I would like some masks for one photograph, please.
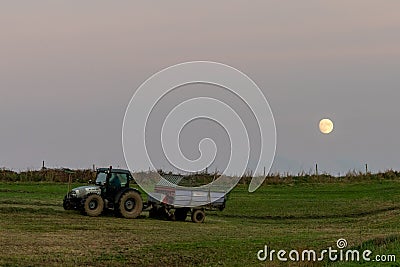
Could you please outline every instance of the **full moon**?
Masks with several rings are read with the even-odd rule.
[[[321,132],[321,133],[326,134],[328,134],[332,132],[333,130],[333,122],[329,119],[325,119],[327,118],[320,120],[319,124],[319,128]]]

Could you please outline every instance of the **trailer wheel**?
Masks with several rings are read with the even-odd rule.
[[[157,208],[153,206],[149,211],[149,218],[156,218],[157,216],[156,217],[157,213]]]
[[[132,219],[138,217],[142,211],[143,207],[143,201],[139,193],[138,193],[134,191],[129,191],[125,193],[121,196],[121,197],[118,204],[118,210],[121,215],[126,218]]]
[[[100,195],[95,194],[91,194],[85,199],[84,204],[84,210],[83,210],[86,215],[93,217],[99,216],[102,212],[104,208],[104,202]]]
[[[218,209],[219,211],[223,211],[225,208],[225,204],[224,204],[218,207]]]
[[[175,208],[174,216],[176,221],[185,221],[187,216],[188,210],[187,208],[177,208],[176,210]]]
[[[191,218],[194,223],[203,223],[205,219],[205,212],[202,210],[197,209],[192,212]]]

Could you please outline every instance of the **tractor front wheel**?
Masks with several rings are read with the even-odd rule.
[[[84,202],[84,213],[89,216],[94,217],[98,216],[103,212],[104,206],[104,202],[100,195],[94,194],[92,194],[87,197]]]
[[[138,193],[134,191],[129,191],[125,193],[121,196],[121,197],[118,204],[118,210],[121,215],[126,218],[132,219],[137,217],[141,214],[143,207],[143,201],[139,193]]]
[[[65,197],[63,201],[63,206],[64,210],[69,210],[73,209],[73,207],[70,201],[70,200]]]

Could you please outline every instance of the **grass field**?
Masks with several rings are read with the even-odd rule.
[[[0,266],[51,266],[55,265],[74,266],[78,265],[97,266],[272,266],[360,266],[360,263],[321,262],[295,262],[285,263],[277,261],[258,262],[257,253],[266,245],[276,250],[298,250],[313,249],[317,251],[331,247],[336,247],[336,241],[340,238],[346,238],[349,248],[370,249],[374,254],[395,255],[398,263],[371,263],[361,262],[366,266],[400,266],[400,180],[395,180],[373,181],[363,182],[312,183],[265,185],[254,193],[248,193],[246,187],[238,185],[229,196],[226,209],[222,212],[208,212],[205,224],[148,219],[146,213],[136,220],[129,220],[106,215],[94,218],[84,216],[74,211],[63,211],[62,200],[67,190],[67,185],[60,183],[0,183]]]

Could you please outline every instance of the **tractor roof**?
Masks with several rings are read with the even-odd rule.
[[[130,171],[125,169],[115,169],[113,167],[111,172],[114,173],[119,173],[130,174]],[[109,168],[99,168],[98,167],[97,172],[105,172],[109,170]]]

